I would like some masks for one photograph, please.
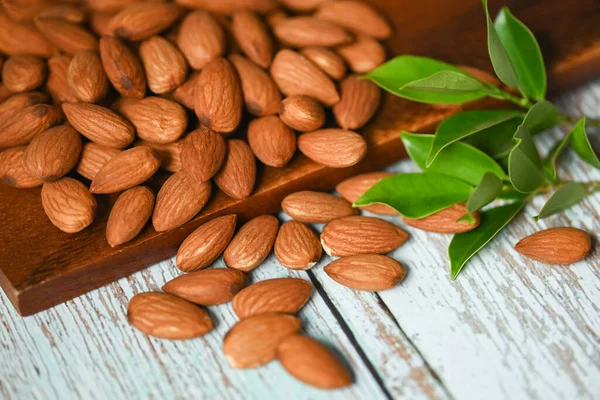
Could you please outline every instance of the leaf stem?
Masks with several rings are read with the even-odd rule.
[[[539,188],[535,191],[529,195],[528,200],[538,195],[545,194],[554,191],[571,182],[572,181],[559,181],[559,182],[547,184]],[[574,182],[577,183],[581,183],[585,188],[587,190],[591,193],[593,193],[600,190],[600,181],[592,181],[588,182]]]

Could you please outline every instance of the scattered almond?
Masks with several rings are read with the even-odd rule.
[[[300,222],[292,220],[285,223],[281,226],[276,239],[274,249],[276,257],[282,265],[288,268],[296,270],[306,270],[312,268],[320,260],[322,252],[321,246],[318,238],[314,232],[307,226]]]
[[[242,226],[235,235],[226,249],[223,256],[225,264],[230,268],[248,272],[252,270],[262,263],[271,251],[275,241],[279,227],[278,219],[270,215],[263,215],[254,218]]]
[[[265,15],[265,20],[267,24],[271,29],[272,30],[276,24],[288,18],[289,16],[287,12],[281,9],[277,9]]]
[[[331,168],[339,168],[348,167],[357,164],[365,155],[367,148],[367,143],[361,136],[354,132],[347,130],[333,129],[324,129],[302,134],[298,138],[298,147],[301,152],[309,158],[318,163]]]
[[[151,189],[145,186],[137,186],[123,192],[118,198],[111,210],[106,228],[106,236],[108,244],[112,247],[118,246],[131,240],[137,236],[145,225],[152,214],[155,197]]]
[[[50,57],[56,52],[56,48],[49,40],[45,38],[43,34],[31,24],[14,21],[7,15],[0,10],[0,52],[9,55],[14,55],[31,54],[46,58]]]
[[[170,172],[177,172],[182,170],[181,159],[181,153],[183,146],[183,139],[175,142],[162,144],[142,140],[135,142],[134,146],[145,146],[153,148],[158,154],[161,161],[161,168]]]
[[[300,50],[300,53],[311,61],[332,78],[336,80],[341,80],[346,74],[346,66],[343,59],[335,52],[325,47],[318,47],[307,47]]]
[[[44,34],[46,38],[61,50],[67,53],[75,54],[81,51],[94,50],[98,50],[98,39],[83,27],[60,18],[46,17],[37,17],[34,21],[37,28]]]
[[[247,110],[252,114],[260,117],[276,113],[278,109],[281,96],[279,89],[275,83],[267,73],[255,64],[240,55],[232,54],[229,59],[237,71],[240,78],[245,105]]]
[[[23,92],[37,88],[43,84],[47,75],[47,70],[45,62],[39,56],[29,55],[15,55],[7,59],[2,68],[2,82],[10,92]]]
[[[256,162],[251,149],[244,141],[236,139],[231,139],[227,141],[227,154],[221,169],[214,177],[214,181],[221,190],[227,195],[236,199],[242,199],[246,198],[251,194],[256,182]]]
[[[339,218],[358,214],[358,209],[353,208],[351,203],[342,198],[327,193],[312,191],[300,191],[291,194],[284,198],[281,204],[283,210],[294,219],[306,223],[324,223]]]
[[[179,17],[181,13],[181,9],[174,4],[168,3],[146,2],[137,2],[124,8],[119,12],[110,20],[108,28],[115,35],[123,39],[134,41],[144,40],[163,31],[174,23]]]
[[[244,288],[246,279],[244,273],[240,271],[224,268],[213,268],[182,275],[166,283],[163,287],[163,291],[197,304],[207,306],[211,306],[230,302],[238,292]]]
[[[108,90],[108,80],[103,68],[98,51],[84,51],[75,54],[70,63],[67,72],[67,81],[71,89],[80,101],[94,103],[104,98]]]
[[[353,40],[352,36],[341,27],[328,21],[316,19],[311,16],[299,16],[287,18],[274,26],[273,31],[276,37],[285,44],[296,47],[317,46],[322,46],[326,47],[335,46],[347,43]]]
[[[93,142],[88,142],[83,145],[78,163],[76,164],[75,169],[78,173],[89,180],[93,180],[99,170],[112,158],[121,152],[121,150],[110,147],[100,145]]]
[[[248,141],[251,148],[256,157],[266,165],[276,167],[283,167],[291,160],[296,150],[296,136],[292,130],[286,125],[281,120],[278,116],[273,115],[264,117],[253,119],[248,126]]]
[[[356,202],[361,196],[382,179],[394,175],[386,172],[373,172],[354,176],[343,181],[336,186],[336,191],[345,199],[352,203]],[[361,209],[379,214],[388,215],[398,215],[398,212],[389,206],[382,204],[374,204],[368,206],[360,207]]]
[[[257,12],[263,14],[273,10],[278,6],[277,0],[217,0],[219,1],[211,0],[176,0],[176,3],[189,8],[202,8],[212,12],[228,14],[245,9]]]
[[[95,216],[97,205],[96,201],[88,189],[80,182],[72,178],[65,177],[56,181],[44,183],[41,192],[42,205],[46,214],[54,226],[67,233],[73,233],[81,231],[90,225],[93,221]]]
[[[0,148],[16,146],[27,144],[43,131],[61,122],[64,117],[59,107],[52,106],[44,104],[37,104],[21,110],[5,120],[0,126]]]
[[[177,43],[180,49],[193,69],[202,69],[210,62],[215,59],[222,56],[225,52],[226,44],[226,39],[222,28],[216,19],[210,14],[203,10],[198,10],[190,13],[182,21],[177,39]]]
[[[404,278],[406,273],[404,267],[396,261],[386,256],[377,254],[360,254],[351,256],[343,257],[328,264],[324,269],[328,276],[340,284],[353,289],[365,291],[381,291],[389,289],[399,284]]]
[[[280,0],[280,2],[290,9],[297,11],[303,12],[307,11],[311,11],[315,9],[319,6],[329,1],[330,0]]]
[[[182,85],[186,78],[188,70],[188,65],[186,60],[178,48],[166,39],[159,36],[154,36],[141,43],[139,50],[141,60],[144,67],[148,85],[151,91],[157,94],[163,94],[171,91]]]
[[[146,80],[143,67],[140,60],[127,46],[124,42],[117,38],[109,36],[103,36],[100,40],[99,46],[102,63],[107,76],[117,91],[124,97],[134,97],[140,99],[144,97],[146,89]]]
[[[42,17],[61,18],[68,21],[73,23],[80,24],[84,23],[87,19],[87,14],[86,10],[76,5],[62,4],[58,4],[46,8],[35,16]]]
[[[47,103],[49,100],[49,96],[44,93],[38,92],[28,92],[24,93],[20,93],[12,95],[0,103],[0,125],[1,125],[14,114],[28,107],[33,105]]]
[[[93,10],[100,12],[113,12],[111,13],[117,12],[127,5],[132,4],[141,0],[86,0],[87,5]]]
[[[294,314],[300,310],[310,298],[312,287],[310,283],[302,279],[294,278],[280,278],[264,280],[251,285],[240,291],[233,299],[233,309],[237,316],[242,319],[254,315],[275,312]]]
[[[225,159],[227,148],[225,141],[222,136],[205,127],[202,127],[190,133],[186,138],[183,144],[181,154],[181,160],[183,169],[188,173],[188,175],[199,182],[204,182],[210,180],[220,169]]]
[[[272,60],[274,44],[272,39],[265,25],[258,15],[250,11],[245,10],[234,13],[232,17],[231,30],[238,44],[242,50],[250,60],[264,68],[268,68]]]
[[[68,70],[72,57],[65,54],[54,56],[48,60],[49,73],[45,88],[52,98],[55,104],[59,105],[64,102],[76,102],[80,101],[73,90],[68,83],[67,76]]]
[[[333,108],[333,112],[337,122],[343,129],[348,129],[353,130],[358,129],[365,125],[372,117],[379,107],[381,98],[381,90],[372,82],[365,79],[361,79],[356,75],[350,75],[343,80],[340,85],[341,99]]]
[[[0,152],[0,180],[6,184],[18,188],[29,188],[39,186],[43,184],[42,180],[31,175],[23,168],[23,159],[26,147],[27,146],[19,146],[6,149]]]
[[[362,33],[378,39],[385,39],[391,36],[392,32],[391,28],[387,21],[375,10],[366,2],[353,0],[341,0],[343,1],[330,2],[324,3],[315,14],[315,18],[331,22],[356,32]]]
[[[303,95],[294,95],[284,99],[279,105],[279,115],[282,121],[291,128],[303,132],[313,131],[322,127],[325,122],[326,117],[324,109],[320,103],[311,97]]]
[[[355,43],[353,43],[338,47],[337,52],[341,55],[351,68],[351,70],[357,73],[367,73],[381,65],[386,59],[386,53],[383,45],[376,40],[368,36],[362,35],[357,35]]]
[[[521,240],[515,245],[515,249],[521,254],[546,264],[572,264],[585,258],[589,253],[591,249],[591,237],[589,233],[580,229],[567,227],[559,227],[555,228],[551,228],[537,232]]]
[[[90,16],[90,20],[89,22],[91,30],[98,36],[102,37],[108,35],[108,36],[112,35],[112,31],[109,29],[109,25],[110,21],[115,14],[111,12],[107,12],[93,11]]]
[[[195,89],[197,81],[200,76],[200,72],[193,72],[187,80],[181,85],[173,91],[172,95],[173,99],[183,105],[189,109],[194,110],[195,106]]]
[[[476,221],[472,223],[466,221],[456,222],[468,213],[465,203],[461,203],[445,209],[423,218],[413,219],[404,217],[403,220],[407,225],[430,232],[453,234],[465,232],[475,229],[479,224],[480,220],[478,211],[472,214]]]

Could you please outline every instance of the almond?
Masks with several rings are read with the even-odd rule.
[[[179,17],[181,13],[181,9],[176,5],[169,3],[143,2],[139,2],[134,4],[127,6],[120,11],[110,20],[108,29],[120,38],[132,41],[139,41],[144,40],[163,31],[173,24]]]
[[[4,11],[12,20],[23,22],[30,22],[39,14],[52,5],[48,0],[25,1],[15,0],[4,0],[2,3]]]
[[[12,95],[0,103],[0,125],[14,114],[30,106],[45,103],[49,101],[49,97],[47,94],[39,92],[28,92],[24,93],[20,93]]]
[[[242,226],[235,235],[226,249],[223,256],[225,263],[228,267],[247,272],[252,270],[262,263],[272,250],[279,227],[278,219],[270,215],[263,215],[254,218]]]
[[[311,338],[298,334],[294,334],[289,336],[280,343],[277,350],[277,357],[284,368],[293,376],[304,383],[320,389],[336,389],[352,385],[352,377],[342,362],[325,346]]]
[[[198,79],[200,76],[200,72],[193,72],[187,80],[175,90],[172,94],[172,98],[189,109],[194,110],[195,106],[195,89]]]
[[[99,170],[112,158],[121,152],[121,150],[100,145],[93,142],[88,142],[83,145],[80,157],[75,169],[78,173],[89,180],[93,180]]]
[[[365,125],[373,116],[379,107],[381,98],[381,90],[372,82],[365,79],[361,79],[356,75],[350,75],[343,80],[340,85],[341,99],[333,108],[333,112],[337,122],[343,129],[348,129],[353,130],[358,129]]]
[[[81,136],[71,126],[65,125],[61,125],[49,129],[36,136],[28,146],[23,159],[23,165],[25,169],[29,174],[45,181],[54,181],[65,175],[73,169],[79,158],[82,147]]]
[[[406,274],[405,269],[402,265],[393,259],[383,255],[375,254],[361,254],[351,256],[343,257],[328,264],[324,269],[328,276],[340,284],[353,289],[365,291],[381,291],[389,289],[399,284],[404,278]]]
[[[98,50],[98,39],[86,29],[76,24],[67,21],[61,18],[43,17],[39,17],[35,19],[35,26],[44,34],[46,38],[62,51],[72,54],[87,50]]]
[[[266,313],[249,317],[242,320],[232,327],[230,331],[225,335],[223,342],[223,350],[227,359],[232,367],[241,369],[258,367],[276,359],[277,348],[282,340],[300,330],[301,326],[300,319],[292,315],[277,313]]]
[[[10,91],[0,82],[0,102],[1,102],[7,99],[14,94]]]
[[[38,104],[26,108],[14,114],[3,122],[0,126],[0,148],[16,146],[27,144],[43,131],[61,122],[64,117],[59,107],[52,106],[44,104]]]
[[[95,34],[101,37],[106,35],[110,36],[112,33],[109,28],[110,21],[115,14],[111,12],[107,12],[93,11],[90,16],[90,27]]]
[[[475,223],[463,222],[458,222],[456,221],[468,213],[466,205],[462,203],[450,207],[423,218],[413,219],[404,217],[403,220],[407,225],[420,229],[431,232],[451,234],[466,232],[474,229],[478,226],[480,221],[478,211],[472,215],[475,219]]]
[[[67,70],[67,81],[72,90],[79,99],[84,102],[94,103],[104,98],[108,90],[108,80],[103,68],[101,60],[97,51],[85,51],[77,53],[72,59]]]
[[[212,12],[228,14],[241,10],[246,9],[263,14],[273,10],[278,5],[276,0],[217,0],[219,1],[211,0],[176,0],[176,3],[189,8],[202,8]]]
[[[2,70],[2,82],[9,91],[16,92],[23,92],[34,89],[42,85],[46,78],[47,74],[46,64],[40,57],[32,55],[17,55],[8,58],[4,64]]]
[[[110,212],[106,228],[106,235],[107,241],[111,247],[118,246],[131,240],[137,236],[145,225],[152,214],[155,198],[152,190],[145,186],[139,186],[124,191],[118,198]]]
[[[182,85],[186,78],[188,70],[188,65],[186,60],[180,50],[169,41],[159,36],[154,36],[141,43],[139,50],[141,59],[145,72],[149,88],[153,93],[161,94],[169,92]]]
[[[330,2],[323,4],[315,14],[315,18],[331,22],[356,32],[362,33],[378,39],[385,39],[391,36],[392,32],[391,28],[387,21],[375,10],[368,4],[362,1],[348,0],[341,0],[343,1]]]
[[[210,180],[220,169],[225,159],[227,148],[224,138],[220,135],[205,127],[201,127],[188,135],[183,143],[181,154],[181,160],[183,169],[187,172],[189,176],[201,183]]]
[[[276,24],[288,18],[289,16],[285,11],[281,9],[277,9],[265,15],[265,20],[267,24],[271,29],[272,30]]]
[[[327,193],[312,191],[300,191],[291,194],[284,198],[281,204],[283,210],[294,219],[301,222],[310,223],[325,223],[334,219],[358,214],[358,209],[353,208],[351,203],[343,199]]]
[[[113,105],[113,109],[130,121],[134,126],[138,136],[144,140],[157,143],[170,143],[179,139],[186,130],[188,122],[187,114],[184,108],[176,102],[159,97],[147,97],[141,100],[133,98],[122,98]]]
[[[183,140],[181,140],[171,143],[162,144],[140,140],[142,141],[136,141],[135,146],[145,146],[153,148],[158,154],[161,161],[161,168],[162,168],[170,172],[177,172],[182,170],[181,159],[181,153],[183,145]]]
[[[311,61],[332,78],[336,80],[341,80],[346,74],[346,66],[343,59],[333,51],[324,47],[318,47],[308,47],[301,49],[300,53]]]
[[[52,57],[48,61],[49,73],[45,88],[52,98],[55,104],[59,105],[64,102],[76,102],[80,101],[73,90],[68,83],[67,76],[68,70],[72,57],[64,54]]]
[[[104,12],[116,12],[120,10],[124,7],[130,4],[140,1],[141,0],[86,0],[86,3],[89,8],[95,11]]]
[[[521,254],[546,264],[572,264],[585,258],[591,250],[591,237],[589,233],[580,229],[567,227],[556,227],[537,232],[521,240],[515,245],[515,249]]]
[[[312,268],[320,260],[322,252],[321,246],[315,233],[307,226],[300,222],[291,220],[285,223],[281,226],[276,239],[274,249],[276,257],[282,265],[288,268],[296,270],[306,270]]]
[[[205,268],[211,264],[218,258],[228,245],[235,231],[236,222],[237,218],[235,214],[218,217],[202,225],[186,238],[179,248],[176,258],[176,264],[179,269],[185,272],[189,272]]]
[[[124,97],[132,97],[140,99],[145,96],[146,86],[146,80],[143,68],[140,60],[127,46],[124,42],[117,38],[109,36],[103,36],[100,40],[100,54],[103,66],[108,78],[117,91]]]
[[[235,13],[232,17],[231,29],[236,41],[247,57],[255,63],[264,68],[268,68],[272,59],[274,46],[273,41],[266,27],[260,17],[251,11],[243,10]]]
[[[312,62],[303,56],[291,50],[285,49],[277,52],[270,69],[271,75],[276,83],[284,94],[288,96],[295,95],[307,95],[313,97],[328,106],[332,106],[340,100],[339,95],[332,80]]]
[[[281,95],[279,89],[275,83],[267,73],[255,64],[240,55],[232,54],[229,59],[237,71],[240,78],[245,105],[247,110],[252,114],[260,117],[276,113],[281,99]]]
[[[80,182],[72,178],[65,177],[56,181],[44,183],[41,192],[42,205],[46,214],[52,223],[54,225],[62,231],[69,233],[79,232],[89,226],[93,221],[95,216],[97,205],[96,201],[88,189]]]
[[[311,11],[315,9],[320,5],[330,0],[280,0],[281,3],[285,5],[289,9],[301,12],[307,11]]]
[[[360,254],[374,253],[383,254],[388,253],[400,246],[408,239],[409,235],[401,229],[393,224],[384,220],[378,218],[363,216],[351,216],[337,219],[330,222],[324,227],[321,236],[321,243],[327,254],[334,256],[346,256]]]
[[[300,310],[310,298],[312,287],[310,283],[302,279],[294,278],[279,278],[266,280],[251,285],[242,290],[234,297],[232,305],[234,311],[241,320],[254,315],[275,312],[294,314]]]
[[[274,26],[273,30],[276,37],[285,44],[296,47],[317,46],[335,46],[351,42],[353,39],[351,35],[339,26],[324,20],[315,19],[311,16],[298,16],[285,19]]]
[[[184,171],[173,173],[165,182],[158,193],[152,220],[153,225],[156,231],[160,232],[169,230],[179,226],[191,220],[207,203],[210,197],[212,187],[210,182],[199,183],[188,176]]]
[[[163,287],[163,291],[197,304],[207,306],[211,306],[230,302],[238,292],[244,288],[246,279],[244,273],[240,271],[224,268],[213,268],[182,275],[166,283]]]
[[[225,194],[236,199],[242,199],[246,198],[251,194],[255,184],[256,178],[256,162],[252,151],[248,145],[241,140],[235,139],[227,140],[227,154],[221,170],[214,176],[214,180],[217,185]]]
[[[368,36],[361,35],[357,35],[355,43],[353,43],[338,47],[337,51],[348,64],[351,70],[357,73],[366,73],[371,71],[385,62],[386,58],[386,53],[383,45],[376,40]]]
[[[296,150],[296,136],[292,130],[286,125],[281,120],[278,116],[273,115],[255,119],[251,121],[248,127],[248,141],[251,148],[256,157],[266,165],[274,167],[283,167],[291,160]]]
[[[318,163],[331,168],[342,168],[351,166],[357,164],[365,155],[367,148],[367,143],[361,136],[354,132],[348,130],[336,129],[323,129],[300,135],[298,139],[298,147],[301,152],[309,158]]]
[[[322,127],[325,122],[326,117],[324,109],[320,103],[311,97],[303,95],[293,95],[283,100],[279,105],[279,116],[284,123],[293,129],[303,132],[313,131]]]
[[[198,10],[187,15],[182,21],[177,39],[177,45],[193,69],[202,69],[210,62],[224,54],[226,49],[226,39],[222,27],[214,17],[206,11]]]
[[[26,147],[24,145],[19,147],[13,147],[0,152],[0,180],[6,184],[18,188],[29,188],[39,186],[43,184],[42,180],[27,173],[23,166],[23,159]]]
[[[46,58],[50,57],[55,53],[56,49],[53,44],[42,35],[39,30],[30,24],[17,22],[8,17],[4,12],[0,11],[0,52],[9,55],[14,55],[31,54]]]
[[[61,18],[65,20],[73,23],[80,24],[84,23],[87,19],[87,13],[85,9],[81,7],[75,5],[63,4],[58,4],[45,8],[44,10],[37,14],[37,16],[42,17]]]
[[[134,296],[130,301],[128,307],[128,321],[135,327],[146,334],[160,338],[175,340],[184,340],[202,336],[213,329],[213,324],[208,313],[203,309],[193,304],[169,294],[159,293],[142,293]]]
[[[352,203],[356,202],[361,196],[382,179],[394,175],[386,172],[373,172],[354,176],[343,181],[336,186],[336,191],[345,199]],[[375,204],[359,208],[375,213],[386,215],[398,215],[398,212],[389,206],[382,204]]]
[[[225,59],[221,58],[217,58],[205,66],[200,75],[196,84],[195,91],[195,111],[201,123],[205,126],[218,132],[229,133],[235,130],[241,121],[243,96],[239,79],[232,65]]]

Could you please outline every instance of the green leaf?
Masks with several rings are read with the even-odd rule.
[[[551,103],[547,101],[542,101],[535,104],[530,108],[525,117],[523,123],[532,135],[542,132],[556,125],[558,121],[559,114],[555,106]]]
[[[497,175],[488,172],[484,176],[479,185],[472,192],[467,202],[467,210],[472,213],[482,208],[496,199],[502,191],[503,182]]]
[[[489,89],[455,66],[429,58],[409,55],[396,57],[363,76],[372,81],[382,88],[398,96],[419,102],[445,104],[456,104],[466,102],[480,98],[486,95]]]
[[[493,208],[482,212],[480,225],[474,230],[455,235],[450,244],[448,250],[451,266],[451,279],[455,280],[458,275],[467,262],[472,257],[496,236],[519,212],[523,206],[525,202],[520,201]]]
[[[488,9],[487,0],[482,0],[482,2],[486,16],[487,22],[488,50],[493,67],[496,74],[502,82],[511,87],[518,87],[518,80],[516,72],[506,51],[500,39],[492,21]]]
[[[592,192],[588,192],[583,184],[575,182],[570,182],[558,189],[548,200],[538,215],[533,218],[537,221],[543,218],[553,215],[567,209],[581,201],[584,198]]]
[[[414,134],[402,131],[401,135],[404,145],[410,157],[423,171],[430,172],[434,172],[455,177],[469,183],[474,186],[478,185],[487,172],[491,172],[501,178],[507,177],[504,170],[489,156],[477,149],[467,144],[459,142],[454,143],[446,147],[429,167],[426,167],[425,161],[434,139],[434,135],[418,134]]]
[[[558,158],[566,148],[571,139],[571,134],[567,134],[563,139],[556,143],[554,147],[550,151],[548,155],[542,162],[544,172],[546,176],[549,180],[555,181],[557,177],[556,164]]]
[[[389,205],[403,215],[410,218],[421,218],[456,204],[467,200],[472,189],[471,185],[451,176],[430,172],[424,173],[399,174],[383,179],[376,184],[355,202],[354,206],[364,206],[377,203]]]
[[[523,23],[513,16],[507,7],[503,7],[497,16],[494,25],[499,38],[516,72],[519,89],[527,96],[535,99],[539,101],[544,99],[547,87],[546,74],[542,53],[534,35]]]
[[[590,165],[600,170],[600,161],[594,150],[591,145],[587,136],[585,129],[586,117],[580,119],[570,134],[572,137],[571,141],[571,145],[580,158]]]
[[[471,145],[479,149],[485,153],[496,159],[508,156],[508,155],[514,144],[513,137],[523,120],[522,118],[514,118],[490,127],[467,138],[466,142]]]
[[[478,110],[476,111],[469,111],[456,114],[444,120],[437,128],[432,146],[427,159],[427,166],[429,166],[441,151],[447,146],[479,132],[485,131],[508,120],[523,116],[522,112],[514,110]]]

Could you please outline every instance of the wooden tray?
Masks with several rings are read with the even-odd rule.
[[[370,145],[367,155],[362,162],[352,168],[334,169],[322,167],[299,155],[291,164],[281,169],[265,168],[261,171],[257,188],[251,197],[243,201],[234,200],[219,192],[214,194],[208,206],[192,221],[170,232],[157,233],[148,225],[136,240],[115,249],[110,248],[105,239],[105,223],[114,197],[98,196],[98,217],[93,226],[75,235],[64,234],[48,222],[41,206],[40,189],[15,189],[0,184],[0,284],[18,311],[24,316],[38,312],[111,282],[173,255],[184,238],[203,222],[218,215],[237,213],[242,221],[260,214],[277,212],[282,198],[291,192],[304,189],[332,189],[340,180],[357,173],[381,169],[405,156],[398,134],[399,130],[430,131],[445,117],[456,112],[458,108],[442,110],[385,95],[382,108],[375,118],[363,131]],[[426,0],[398,1],[372,0],[393,23],[396,34],[386,43],[391,54],[419,54],[490,70],[485,42],[485,22],[479,0]],[[600,3],[596,0],[492,0],[490,6],[493,15],[504,3],[534,31],[540,42],[548,65],[551,89],[555,91],[569,89],[591,78],[600,71]],[[483,100],[472,107],[492,107],[498,103]],[[164,177],[158,176],[149,184],[157,189]]]

